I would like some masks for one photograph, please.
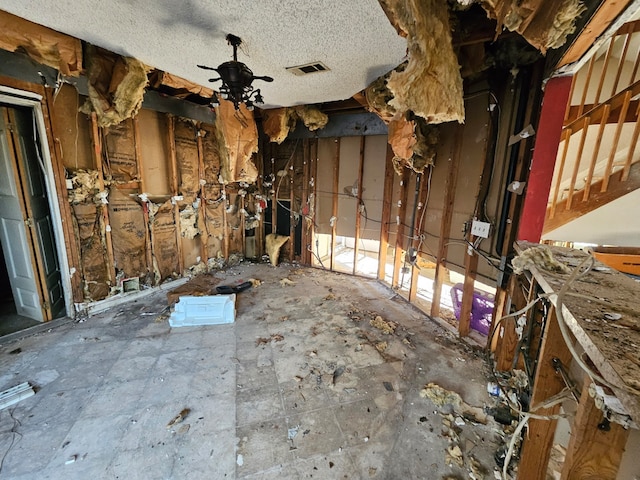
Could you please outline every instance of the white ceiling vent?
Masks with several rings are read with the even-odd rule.
[[[297,66],[287,67],[286,66],[286,70],[298,76],[305,75],[318,72],[329,71],[330,69],[325,65],[321,62],[313,62],[306,64]]]

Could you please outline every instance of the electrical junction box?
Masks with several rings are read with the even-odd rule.
[[[489,237],[490,229],[490,223],[486,222],[479,221],[474,219],[472,222],[471,234],[478,237],[487,238]]]

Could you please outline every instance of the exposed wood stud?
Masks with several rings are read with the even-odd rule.
[[[177,160],[175,138],[175,118],[172,114],[167,114],[168,124],[168,139],[170,158],[170,184],[172,197],[176,197],[178,194],[178,177]],[[174,221],[176,229],[176,240],[178,264],[181,275],[184,270],[184,262],[182,245],[181,226],[179,207],[176,200],[172,200],[173,204],[174,217]]]
[[[335,145],[333,161],[333,186],[332,190],[333,194],[332,201],[332,214],[333,224],[331,227],[331,241],[330,264],[330,270],[334,271],[334,261],[336,246],[336,231],[337,227],[338,205],[339,179],[340,148],[340,138],[334,138],[334,145]]]
[[[377,278],[383,282],[385,279],[385,275],[388,251],[389,243],[389,232],[391,209],[393,189],[394,171],[392,160],[394,155],[390,145],[387,145],[385,164],[385,173],[383,190],[382,213],[380,235]]]
[[[564,146],[557,175],[555,175],[555,182],[554,191],[550,208],[550,218],[553,218],[558,200],[559,193],[561,182],[563,175],[570,142],[572,133],[572,131],[569,127],[564,130]]]
[[[353,274],[355,275],[357,271],[357,267],[359,250],[361,219],[361,212],[360,207],[362,203],[362,193],[363,183],[364,165],[365,143],[366,138],[363,134],[360,138],[359,165],[358,173],[357,186],[356,208],[355,227],[354,257],[353,266]]]
[[[631,98],[631,92],[627,91],[625,94],[619,121],[614,135],[614,139],[612,145],[605,169],[601,190],[602,193],[608,188],[609,178],[612,173],[613,165],[619,142],[621,135],[624,122]],[[598,142],[600,141],[604,132],[602,127],[599,135]]]
[[[204,184],[200,181],[199,194],[200,203],[199,212],[200,237],[201,257],[202,261],[207,264],[209,258],[208,249],[208,244],[209,238],[206,211],[206,206],[205,189]],[[201,124],[199,121],[196,125],[196,140],[198,159],[198,180],[205,179],[204,154],[204,149],[201,131]],[[243,252],[244,250],[244,241],[243,243]]]
[[[400,274],[403,264],[403,256],[405,240],[405,224],[407,208],[409,188],[410,170],[407,168],[403,168],[401,179],[400,196],[400,203],[397,216],[399,222],[396,222],[397,226],[396,241],[394,256],[394,264],[392,282],[392,287],[401,289],[402,286],[399,284]]]
[[[256,253],[258,258],[261,258],[263,254],[264,232],[264,213],[261,213],[259,217],[258,226],[255,230]],[[258,176],[257,181],[258,192],[263,192],[264,168],[264,163],[263,148],[260,148],[257,154],[257,160],[256,160],[258,171],[261,172]]]
[[[417,265],[417,261],[420,256],[419,245],[421,244],[420,237],[424,234],[423,229],[422,219],[424,219],[425,212],[427,205],[427,199],[429,195],[429,183],[426,177],[429,177],[430,173],[426,173],[426,171],[432,172],[433,166],[429,166],[425,168],[425,173],[420,174],[421,178],[420,189],[418,199],[417,218],[418,216],[417,222],[412,233],[412,246],[416,251],[416,261],[412,263],[411,282],[409,293],[409,301],[414,302],[417,296],[418,285],[420,270]]]
[[[312,140],[311,147],[311,160],[311,180],[312,184],[310,186],[313,193],[313,206],[309,208],[313,208],[313,215],[311,218],[310,233],[311,245],[311,249],[315,249],[315,213],[317,210],[317,196],[316,192],[317,180],[318,154],[318,142],[317,138]]]
[[[443,210],[440,228],[440,232],[433,291],[433,295],[431,309],[431,316],[438,317],[440,314],[440,308],[442,288],[444,280],[447,275],[446,259],[448,254],[448,239],[450,235],[451,225],[456,194],[456,188],[460,161],[462,150],[462,141],[464,137],[464,124],[456,126],[452,152],[448,164],[448,172],[445,186]]]
[[[98,187],[101,192],[105,190],[103,165],[102,162],[103,153],[102,148],[102,140],[95,112],[92,112],[90,116],[91,124],[91,137],[93,148],[94,161],[98,172]],[[101,205],[102,214],[102,218],[105,229],[105,243],[108,262],[107,269],[110,277],[111,285],[115,286],[116,277],[114,253],[109,220],[108,208],[106,204]]]
[[[601,144],[610,109],[610,105],[605,105],[596,142],[593,149],[591,161],[589,166],[584,188],[583,201],[586,201],[589,197],[595,167],[598,162]],[[577,161],[579,164],[580,157],[578,157]],[[586,133],[587,129],[584,130]]]
[[[143,164],[144,160],[141,150],[141,145],[139,123],[138,116],[134,117],[132,122],[134,137],[134,145],[136,160],[136,164],[138,172],[138,182],[139,193],[147,193]],[[143,217],[146,225],[145,232],[145,251],[148,275],[149,279],[152,284],[155,277],[153,273],[153,258],[151,240],[150,223],[148,203],[146,202],[142,202]]]
[[[271,189],[272,193],[271,224],[271,231],[273,234],[277,234],[277,212],[278,208],[277,195],[279,193],[275,187],[275,183],[277,178],[278,178],[276,174],[274,152],[273,153],[274,146],[270,143],[268,143],[269,149],[269,155],[271,167],[272,185]]]
[[[630,431],[618,424],[611,423],[608,432],[598,427],[603,418],[603,412],[596,407],[594,401],[589,394],[589,387],[592,383],[590,378],[585,374],[582,391],[577,411],[571,429],[571,435],[562,469],[561,480],[592,478],[602,480],[616,480],[618,472]]]
[[[565,386],[560,376],[556,374],[552,362],[552,358],[558,358],[563,365],[569,365],[572,358],[560,330],[554,309],[551,310],[544,328],[542,344],[539,354],[537,367],[533,385],[533,390],[530,405],[535,406],[563,390]],[[527,479],[534,480],[546,480],[547,467],[557,423],[556,419],[530,419],[528,423],[528,433],[523,443],[520,462],[518,469],[523,472],[527,472]],[[556,405],[550,408],[536,410],[537,415],[555,415],[558,411],[561,405]]]
[[[294,213],[295,191],[295,185],[294,181],[295,173],[295,165],[298,158],[295,154],[295,149],[291,165],[289,167],[289,216],[289,260],[292,264],[295,256],[295,218]]]
[[[68,265],[70,269],[74,267],[77,271],[81,271],[80,249],[73,228],[72,214],[66,186],[64,183],[66,177],[63,160],[63,153],[56,126],[48,112],[53,110],[53,94],[52,89],[45,89],[46,95],[46,103],[43,103],[43,114],[47,131],[47,139],[52,158],[52,164],[55,180],[58,203],[62,220],[65,247],[67,251]],[[79,303],[83,301],[83,291],[81,281],[81,275],[71,275],[71,281],[73,298],[75,302]],[[79,129],[78,122],[75,122],[75,128]]]
[[[303,145],[303,162],[302,169],[303,171],[302,186],[301,209],[304,209],[305,205],[310,208],[308,204],[309,196],[309,182],[311,165],[310,164],[310,139],[304,139],[302,143]],[[300,215],[301,229],[301,263],[307,265],[311,265],[311,253],[309,250],[311,243],[309,236],[309,231],[308,216],[304,215]]]

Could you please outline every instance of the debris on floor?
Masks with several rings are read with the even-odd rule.
[[[33,387],[27,382],[25,382],[20,384],[6,390],[0,392],[0,410],[12,405],[35,394]]]
[[[394,333],[398,325],[397,323],[390,321],[386,321],[380,316],[376,316],[374,319],[370,320],[370,325],[378,329],[384,334],[390,335]]]
[[[284,336],[283,335],[274,333],[269,337],[260,337],[256,339],[256,347],[261,345],[265,345],[270,343],[273,342],[279,342],[284,340]]]
[[[228,295],[198,296],[181,296],[178,303],[175,305],[175,309],[169,318],[169,324],[173,327],[198,326],[205,325],[217,325],[230,323],[234,323],[235,319],[235,310],[236,294]]]
[[[178,301],[181,296],[200,296],[211,295],[215,292],[215,287],[219,284],[220,280],[211,274],[196,275],[184,284],[167,292],[167,299],[169,306],[173,306]]]
[[[431,400],[434,405],[441,407],[449,405],[452,407],[454,412],[469,420],[477,423],[486,424],[488,418],[481,408],[468,405],[461,397],[458,393],[446,389],[434,383],[429,383],[420,391],[420,396]]]
[[[282,278],[279,283],[282,287],[295,285],[295,282],[292,281],[288,278]]]
[[[168,430],[169,429],[182,422],[187,416],[191,411],[189,408],[184,408],[184,409],[180,411],[180,413],[175,416],[167,425]]]
[[[273,266],[277,266],[278,265],[280,250],[283,245],[289,240],[289,236],[284,236],[271,233],[265,237],[265,247],[267,252],[269,256],[270,261]]]

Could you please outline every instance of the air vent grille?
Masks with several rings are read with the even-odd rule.
[[[313,62],[307,64],[289,67],[285,69],[289,71],[295,75],[299,76],[314,73],[329,71],[330,69],[325,65],[321,62]]]

